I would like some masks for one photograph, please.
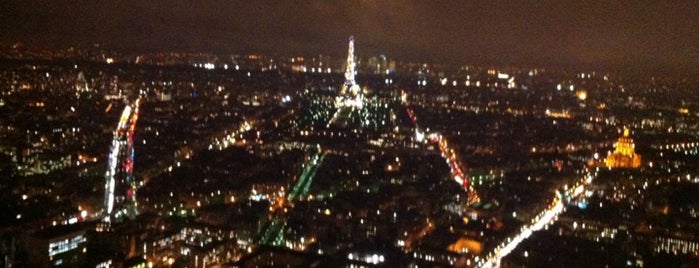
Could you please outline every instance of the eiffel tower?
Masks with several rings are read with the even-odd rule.
[[[348,54],[346,62],[345,78],[345,82],[342,86],[340,93],[336,100],[336,105],[338,108],[345,107],[351,107],[362,108],[363,104],[363,95],[359,86],[356,82],[355,78],[356,74],[356,60],[354,54],[354,37],[350,35],[349,42]]]

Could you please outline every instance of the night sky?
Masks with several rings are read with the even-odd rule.
[[[0,42],[8,43],[21,42],[28,46],[40,47],[67,46],[101,43],[106,47],[134,52],[169,51],[237,53],[259,53],[275,55],[319,55],[344,56],[348,35],[354,35],[357,40],[357,54],[367,56],[382,53],[397,59],[432,62],[576,68],[617,69],[648,71],[687,71],[699,73],[699,1],[530,1],[406,1],[163,1],[124,0],[120,1],[0,1]]]

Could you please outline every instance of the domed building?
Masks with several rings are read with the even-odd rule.
[[[614,153],[609,154],[604,161],[607,167],[612,168],[636,168],[640,167],[641,163],[641,156],[634,153],[635,145],[633,140],[629,134],[629,130],[625,128],[624,131],[623,136],[620,137],[615,145],[615,149]]]

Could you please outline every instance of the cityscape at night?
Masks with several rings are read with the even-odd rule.
[[[533,3],[430,1],[419,2],[345,1],[193,3],[182,1],[67,2],[0,2],[0,156],[0,267],[525,267],[699,267],[699,22],[697,1],[671,1],[659,3],[546,1]]]

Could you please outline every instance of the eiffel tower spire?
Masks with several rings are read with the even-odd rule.
[[[362,107],[363,103],[363,97],[361,93],[361,90],[355,79],[356,73],[356,59],[354,53],[354,37],[350,35],[349,40],[348,53],[346,65],[345,76],[345,81],[342,87],[339,95],[336,100],[336,105],[339,107],[343,106]]]
[[[346,81],[345,82],[345,86],[349,89],[350,89],[355,85],[356,85],[355,79],[356,71],[356,65],[354,53],[354,40],[353,36],[349,36],[349,43],[347,61],[346,66],[345,77]]]

